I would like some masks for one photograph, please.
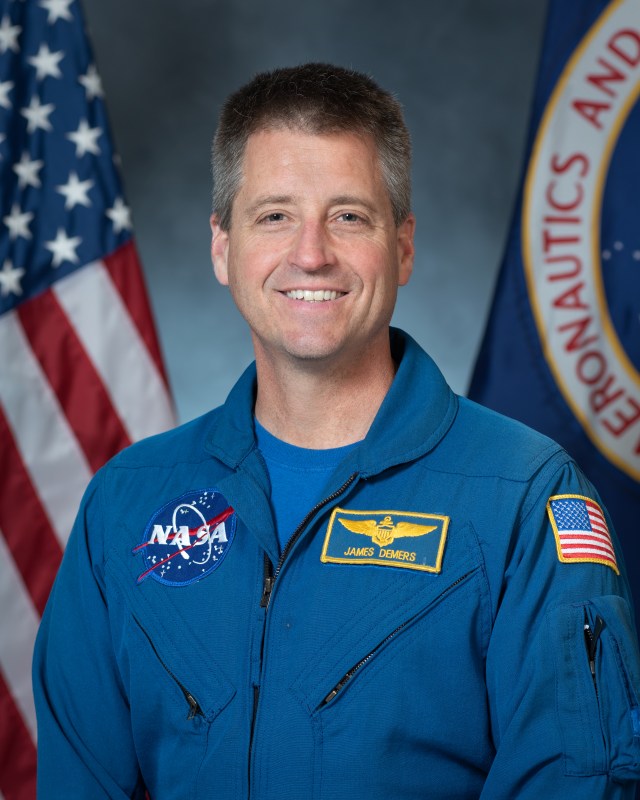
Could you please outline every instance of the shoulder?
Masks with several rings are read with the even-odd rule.
[[[198,463],[209,457],[205,451],[204,444],[208,435],[218,418],[220,409],[214,409],[195,419],[162,433],[146,438],[127,447],[107,463],[107,470],[130,470]]]
[[[541,471],[557,470],[572,459],[558,443],[522,423],[461,397],[455,422],[452,426],[447,437],[448,451],[456,453],[464,471],[471,475],[495,477],[524,483]]]

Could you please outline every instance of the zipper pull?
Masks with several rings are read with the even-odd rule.
[[[196,699],[185,689],[183,692],[186,700],[189,706],[189,711],[187,717],[188,721],[192,720],[197,715],[204,716],[203,712]]]
[[[274,580],[272,576],[265,576],[263,586],[263,591],[260,603],[261,608],[267,608],[269,604],[270,600],[271,592]]]
[[[267,608],[269,604],[274,581],[273,571],[271,562],[267,554],[264,554],[263,585],[263,590],[260,602],[260,608]]]
[[[333,700],[346,684],[352,676],[352,672],[350,670],[340,681],[333,689],[323,700],[321,704],[323,706],[327,704]]]
[[[592,630],[585,609],[585,617],[584,632],[590,670],[595,685],[596,679],[595,662],[598,642],[601,634],[605,626],[604,620],[598,615],[596,615],[594,630]]]

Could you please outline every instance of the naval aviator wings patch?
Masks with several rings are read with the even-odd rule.
[[[436,573],[440,573],[449,521],[449,517],[441,515],[399,511],[364,511],[343,509],[336,506],[330,518],[321,555],[321,562],[327,563],[370,564],[399,567]]]

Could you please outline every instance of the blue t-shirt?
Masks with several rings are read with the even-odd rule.
[[[316,450],[294,446],[275,437],[255,420],[255,428],[257,443],[266,464],[271,484],[271,504],[274,515],[281,551],[307,513],[319,502],[323,499],[323,491],[331,474],[346,455],[357,446],[358,442],[337,448]]]

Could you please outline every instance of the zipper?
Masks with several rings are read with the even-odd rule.
[[[357,477],[356,472],[346,480],[344,484],[323,500],[316,504],[307,514],[286,543],[274,572],[270,572],[271,564],[265,553],[265,573],[263,587],[263,593],[260,605],[267,610],[270,602],[273,585],[278,577],[284,562],[309,522],[318,511],[344,493]]]
[[[354,473],[346,480],[344,484],[327,497],[315,505],[305,516],[287,542],[284,547],[274,572],[269,556],[264,553],[263,580],[263,589],[260,601],[260,607],[265,609],[260,650],[260,672],[262,667],[266,625],[266,615],[270,602],[273,586],[286,559],[312,517],[325,506],[339,497],[356,479],[358,473]],[[260,689],[260,685],[253,685],[253,703],[248,754],[248,795],[251,795],[251,763]]]
[[[253,702],[249,744],[248,753],[248,760],[247,764],[248,770],[248,794],[250,797],[251,791],[251,759],[253,744],[254,733],[256,716],[259,697],[259,686],[255,685],[253,687]]]
[[[416,618],[415,616],[409,620],[401,624],[386,637],[371,651],[347,672],[321,702],[319,708],[322,708],[332,701],[361,668],[365,666],[378,652],[381,648],[385,645]],[[470,571],[458,579],[435,598],[430,605],[437,603],[440,599],[468,577],[472,573]]]
[[[188,715],[186,719],[190,721],[196,716],[205,716],[203,711],[198,701],[187,689],[167,665],[159,654],[154,644],[146,630],[134,614],[133,618],[136,623],[147,639],[156,657],[161,665],[167,673],[177,685],[180,689],[189,707]]]
[[[598,698],[598,688],[596,676],[596,667],[595,662],[597,650],[597,646],[602,632],[605,626],[604,620],[598,615],[596,615],[594,628],[592,629],[585,607],[584,616],[584,634],[589,666],[596,695]]]

